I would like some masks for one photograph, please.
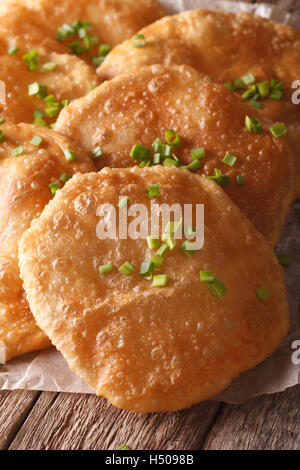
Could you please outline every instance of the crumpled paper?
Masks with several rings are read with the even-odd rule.
[[[300,383],[300,290],[299,286],[300,274],[300,226],[294,210],[300,209],[300,201],[297,201],[292,208],[282,234],[277,250],[277,254],[292,254],[292,261],[285,273],[286,284],[291,313],[292,325],[291,332],[280,347],[272,356],[255,368],[241,375],[233,381],[229,388],[214,399],[234,404],[240,403],[258,395],[278,392]],[[94,393],[94,390],[80,380],[69,368],[61,354],[53,348],[37,353],[29,353],[6,364],[0,373],[0,389],[5,390],[19,389],[52,391],[59,392]],[[221,9],[234,12],[241,11],[249,11],[299,28],[300,23],[299,18],[290,14],[279,6],[275,7],[267,4],[257,4],[253,5],[241,2],[236,2],[212,0],[161,0],[170,13],[177,13],[185,10],[198,8]],[[298,355],[296,347],[299,351]]]

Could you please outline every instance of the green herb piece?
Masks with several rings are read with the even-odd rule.
[[[113,265],[110,263],[106,263],[108,264],[103,265],[98,268],[100,274],[102,275],[107,274],[113,271]]]
[[[124,197],[119,201],[118,206],[119,209],[124,209],[126,208],[130,201],[128,197]]]
[[[262,107],[262,103],[253,99],[251,101],[250,99],[250,104],[253,108],[254,107],[258,109],[261,109]]]
[[[263,132],[262,125],[261,127],[261,122],[256,118],[252,118],[248,116],[246,116],[245,120],[245,124],[247,128],[250,133],[252,132],[255,134],[259,134]]]
[[[212,271],[206,270],[200,270],[200,282],[212,282],[216,279],[215,278]]]
[[[283,122],[278,124],[277,124],[270,127],[270,131],[272,135],[276,138],[277,138],[287,133],[287,128]]]
[[[269,82],[268,81],[264,81],[258,84],[257,83],[257,88],[258,92],[261,97],[265,98],[269,96],[270,92]]]
[[[13,45],[9,47],[8,50],[8,54],[11,56],[13,56],[17,54],[18,51],[19,53],[19,50],[17,46],[15,45]]]
[[[51,183],[48,185],[51,193],[53,195],[55,195],[58,190],[60,190],[60,185],[58,181]]]
[[[240,78],[244,84],[248,86],[254,84],[255,82],[255,78],[252,73],[249,73]]]
[[[65,183],[70,180],[71,177],[66,173],[63,173],[60,177],[59,179],[64,183]]]
[[[170,279],[168,275],[164,274],[159,274],[161,275],[157,275],[153,276],[153,280],[152,285],[154,287],[165,287],[168,283],[169,279]]]
[[[100,145],[98,146],[93,150],[92,155],[92,159],[95,160],[99,158],[101,155],[102,157],[103,152],[101,147]]]
[[[42,69],[46,70],[47,71],[51,71],[55,70],[55,69],[57,66],[58,65],[54,62],[48,62],[43,65],[42,64]]]
[[[227,175],[223,175],[220,169],[215,168],[214,171],[215,175],[213,176],[209,176],[205,175],[205,177],[214,181],[220,185],[220,186],[224,187],[229,183],[229,179]]]
[[[37,135],[34,135],[34,136],[30,142],[32,145],[36,146],[40,146],[43,141],[43,138]]]
[[[38,98],[44,99],[47,95],[47,87],[44,85],[38,82],[35,82],[28,85],[28,95],[31,96],[37,95]]]
[[[163,256],[160,255],[156,253],[152,256],[151,261],[153,264],[155,268],[159,268],[162,264],[164,260]]]
[[[150,158],[151,153],[150,149],[146,147],[139,144],[136,145],[135,144],[130,153],[130,156],[134,159],[141,162],[142,161],[148,161]]]
[[[238,159],[228,151],[225,155],[222,161],[229,166],[233,167],[237,161]]]
[[[180,247],[180,251],[184,253],[187,257],[192,258],[193,256],[196,252],[197,251],[195,243],[188,241],[184,241]]]
[[[202,168],[202,164],[201,161],[199,159],[195,159],[197,160],[194,160],[190,163],[187,165],[187,169],[193,172],[197,171],[201,166]]]
[[[11,153],[12,153],[12,156],[16,157],[24,153],[24,148],[21,144],[21,146],[16,147],[18,148],[13,149]]]
[[[178,161],[175,160],[171,158],[167,157],[168,158],[165,158],[163,162],[163,166],[168,167],[178,166]]]
[[[1,144],[4,140],[4,134],[2,130],[0,130],[0,142]]]
[[[149,185],[146,189],[146,193],[148,198],[152,198],[158,196],[160,194],[159,183],[155,183],[157,184]]]
[[[219,279],[215,278],[214,279],[212,282],[206,282],[207,287],[211,290],[214,295],[219,298],[226,294],[227,293],[227,289],[226,287]]]
[[[279,255],[277,256],[278,258],[279,264],[283,266],[284,267],[288,267],[291,261],[291,256],[285,255]]]
[[[130,262],[126,261],[119,269],[120,273],[124,275],[129,276],[133,272],[135,268]]]
[[[65,157],[67,162],[71,162],[76,160],[78,159],[76,154],[73,150],[69,149],[65,149],[64,151]]]
[[[38,68],[38,52],[34,49],[31,50],[31,51],[24,55],[23,54],[23,59],[26,63],[27,65],[28,71],[33,72],[31,71],[36,71]]]
[[[164,243],[165,244],[162,244],[158,250],[157,250],[155,254],[160,255],[158,256],[163,256],[165,253],[169,248],[169,246],[168,245]]]
[[[143,262],[141,265],[139,273],[142,277],[151,277],[155,266],[153,262],[152,261],[150,262]]]
[[[234,87],[238,89],[244,90],[246,89],[245,82],[244,84],[243,80],[239,79],[235,79],[237,80],[234,80]]]
[[[225,82],[224,85],[229,91],[234,91],[235,89],[235,87],[231,82],[227,81],[229,82]]]
[[[147,243],[150,250],[152,250],[160,247],[160,241],[157,237],[153,235],[149,235],[148,237],[147,235]]]
[[[191,153],[193,161],[194,160],[199,160],[203,158],[205,158],[206,154],[205,148],[203,147],[198,147],[200,148],[191,149]]]
[[[174,148],[175,147],[179,146],[181,143],[181,139],[177,132],[175,130],[171,129],[165,131],[165,137],[167,144]]]
[[[266,287],[267,286],[262,286],[256,290],[256,294],[258,299],[261,301],[263,301],[269,298],[270,296]]]
[[[131,40],[133,47],[137,48],[141,48],[146,46],[146,40],[144,36],[145,35],[139,34],[135,34],[131,39]]]
[[[244,186],[244,180],[242,175],[237,175],[236,178],[237,185],[242,186]]]
[[[124,444],[119,447],[114,450],[132,450],[130,447]]]

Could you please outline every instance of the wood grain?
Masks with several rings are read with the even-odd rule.
[[[193,407],[187,410],[171,413],[136,414],[120,410],[112,406],[104,399],[91,395],[69,394],[56,394],[44,392],[37,401],[31,413],[11,444],[9,449],[63,449],[96,449],[101,450],[114,449],[125,442],[134,449],[163,449],[167,450],[176,449],[199,449],[203,442],[208,431],[212,425],[221,405],[213,402],[207,402]]]
[[[41,392],[27,391],[2,391],[0,394],[0,450],[8,449],[7,448],[30,412]]]
[[[230,405],[224,405],[217,419],[204,444],[203,449],[210,450],[296,450],[300,450],[300,386],[296,386],[282,393],[255,398],[243,404],[234,406]]]

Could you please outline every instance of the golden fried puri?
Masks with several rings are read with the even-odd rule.
[[[52,54],[39,54],[38,59],[38,69],[35,71],[29,71],[26,64],[22,58],[6,55],[0,56],[0,79],[5,83],[6,93],[6,105],[0,103],[0,115],[7,122],[25,122],[30,123],[34,122],[35,111],[38,109],[44,113],[42,119],[48,124],[54,122],[61,109],[61,104],[66,100],[76,99],[85,95],[97,85],[97,78],[93,69],[84,62],[77,58],[66,54],[50,53]],[[51,103],[47,104],[44,99],[48,95],[53,95],[56,103],[53,107]],[[54,70],[45,70],[43,66],[50,63],[56,64]]]
[[[70,25],[76,20],[89,21],[92,27],[89,34],[96,35],[100,43],[109,43],[113,46],[132,36],[136,31],[165,15],[167,11],[155,0],[51,0],[18,0],[4,1],[0,8],[0,34],[5,40],[7,45],[15,44],[23,51],[32,48],[42,48],[49,52],[72,52],[68,44],[79,40],[78,36],[68,37],[66,41],[56,41],[58,28],[65,24]]]
[[[145,36],[148,45],[141,48],[134,48],[129,40],[115,48],[98,69],[100,80],[110,79],[118,74],[153,64],[173,65],[187,64],[204,73],[221,83],[235,80],[251,72],[258,82],[275,79],[285,82],[285,89],[281,100],[264,99],[262,108],[259,112],[274,121],[285,122],[288,128],[289,142],[293,151],[296,164],[296,197],[300,197],[300,106],[292,103],[292,94],[296,91],[292,86],[293,82],[300,79],[300,32],[290,27],[247,13],[234,14],[222,11],[194,10],[163,18],[139,32]]]
[[[246,218],[217,184],[185,170],[157,167],[150,168],[104,169],[99,173],[75,176],[54,198],[23,236],[19,246],[19,255],[21,274],[29,303],[36,320],[55,345],[63,354],[72,370],[115,405],[129,410],[141,412],[177,410],[209,398],[226,388],[237,375],[261,362],[277,348],[289,330],[289,314],[282,271],[271,249]],[[100,239],[96,234],[101,204],[112,204],[116,209],[120,196],[129,198],[128,212],[133,204],[141,204],[147,209],[145,222],[149,220],[150,208],[162,205],[204,204],[205,222],[205,239],[203,247],[190,258],[179,250],[180,240],[172,251],[168,250],[163,257],[163,263],[153,274],[167,274],[170,279],[164,287],[155,287],[139,274],[140,265],[152,256],[145,239]],[[199,270],[210,270],[228,291],[217,298],[206,283],[199,280]],[[128,260],[136,268],[127,277],[117,269]],[[159,194],[150,200],[146,195],[146,187],[158,183]],[[98,267],[110,262],[113,267],[111,272],[100,274]]]
[[[59,181],[60,175],[66,174],[70,177],[77,172],[94,171],[94,165],[79,148],[74,148],[69,139],[50,130],[25,124],[17,125],[1,125],[0,162],[0,180],[1,184],[0,207],[0,340],[6,344],[6,360],[27,352],[47,347],[51,344],[45,334],[38,328],[29,308],[19,275],[17,252],[18,241],[25,230],[29,228],[32,220],[40,215],[44,207],[53,196],[49,184],[54,183],[52,190],[54,193],[57,181],[61,187],[64,181]],[[64,154],[64,149],[71,149],[77,152],[77,159],[68,163]],[[35,138],[35,145],[30,142],[36,134],[43,140]],[[57,224],[62,223],[57,218]]]
[[[181,145],[173,151],[184,165],[192,161],[190,150],[204,146],[207,156],[202,159],[202,167],[197,171],[208,176],[214,175],[214,168],[219,169],[229,177],[229,182],[225,189],[227,193],[273,246],[278,239],[294,194],[293,161],[285,137],[274,138],[270,132],[271,121],[262,117],[261,122],[264,131],[260,134],[249,133],[245,125],[245,115],[257,116],[256,112],[248,107],[242,100],[223,86],[215,83],[205,76],[186,66],[163,67],[159,65],[145,68],[125,74],[101,85],[87,96],[73,103],[61,112],[55,129],[81,144],[92,156],[92,151],[100,145],[104,154],[96,160],[99,169],[105,166],[116,167],[127,167],[140,163],[129,156],[134,144],[141,144],[150,148],[153,141],[158,137],[164,140],[164,132],[168,129],[175,129],[182,138]],[[228,151],[238,159],[234,166],[229,166],[222,161]],[[239,186],[236,179],[241,174],[244,180],[244,186]]]

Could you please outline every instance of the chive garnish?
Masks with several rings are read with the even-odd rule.
[[[43,65],[42,64],[42,69],[46,70],[47,71],[53,71],[57,66],[58,65],[54,62],[48,62]]]
[[[157,255],[162,256],[166,253],[165,252],[169,249],[169,246],[165,243],[164,242],[156,252]]]
[[[132,450],[130,447],[125,444],[124,444],[119,447],[114,450]]]
[[[15,45],[13,45],[9,47],[8,50],[8,54],[11,56],[13,56],[17,54],[18,51],[19,53],[19,50],[17,46]]]
[[[235,90],[235,86],[230,82],[228,81],[224,83],[224,85],[229,91],[233,91]]]
[[[178,161],[175,160],[171,158],[167,157],[168,158],[165,158],[163,162],[163,166],[168,167],[178,166]]]
[[[16,157],[22,154],[23,154],[24,150],[24,148],[21,144],[21,146],[16,147],[18,148],[13,149],[11,153],[12,153],[12,156]]]
[[[2,143],[4,139],[4,134],[2,130],[0,130],[0,143]]]
[[[187,165],[187,169],[188,169],[193,172],[198,170],[202,165],[202,164],[199,159],[195,159],[197,160],[194,160],[190,163]]]
[[[73,150],[69,149],[65,149],[64,151],[65,157],[67,162],[69,162],[77,160],[77,156],[75,152]]]
[[[28,95],[31,96],[38,95],[36,96],[40,98],[43,99],[47,96],[47,87],[44,85],[38,82],[35,82],[28,85]]]
[[[180,251],[184,253],[187,257],[192,258],[193,256],[196,252],[197,251],[195,247],[195,243],[185,240],[180,247]]]
[[[204,147],[198,147],[200,148],[191,149],[191,153],[193,161],[194,160],[199,160],[205,157],[206,156],[206,152]]]
[[[146,40],[144,36],[145,35],[139,34],[135,34],[131,39],[131,40],[133,47],[138,48],[145,47],[146,45]]]
[[[164,260],[163,256],[156,253],[152,256],[151,261],[153,264],[155,268],[159,268],[162,264]]]
[[[78,41],[75,41],[69,44],[69,48],[73,51],[75,55],[79,56],[83,54],[84,51],[83,48]]]
[[[168,275],[164,274],[159,274],[161,275],[157,275],[153,276],[153,280],[152,285],[154,287],[162,287],[166,286],[169,280],[170,279]]]
[[[244,185],[244,180],[242,175],[237,175],[236,178],[237,185],[242,186]]]
[[[272,135],[276,138],[277,138],[287,133],[287,128],[283,122],[278,124],[277,124],[270,127],[270,131]]]
[[[226,164],[232,167],[234,166],[238,159],[228,151],[227,151],[222,161]]]
[[[283,266],[284,267],[288,267],[291,261],[291,256],[285,255],[279,255],[277,256],[278,258],[279,264]]]
[[[102,157],[103,152],[101,147],[100,145],[98,146],[93,150],[92,155],[93,160],[98,159],[101,155]]]
[[[211,290],[214,295],[219,298],[226,294],[227,293],[227,289],[226,287],[219,279],[215,278],[214,279],[212,282],[206,282],[207,287]]]
[[[32,145],[36,146],[40,146],[43,141],[43,138],[37,135],[34,135],[34,136],[30,142]]]
[[[200,270],[200,282],[213,282],[215,278],[212,271],[206,270]]]
[[[153,272],[155,266],[153,262],[152,261],[150,262],[143,262],[141,265],[139,273],[142,277],[148,277],[152,276],[152,272]]]
[[[71,178],[68,174],[64,173],[60,176],[59,180],[63,182],[64,183],[66,183]]]
[[[111,272],[112,270],[113,272],[113,265],[111,263],[107,263],[107,264],[101,266],[100,265],[98,269],[100,274],[103,275]]]
[[[255,134],[259,134],[263,132],[263,130],[260,121],[256,118],[252,118],[248,116],[246,116],[245,119],[245,124],[247,128],[250,133],[252,132]]]
[[[251,72],[247,74],[242,77],[241,78],[242,82],[246,85],[251,85],[255,83],[255,78]]]
[[[155,236],[154,235],[150,235],[148,236],[147,237],[147,243],[150,250],[152,250],[158,248],[159,248],[160,244],[160,240]]]
[[[150,159],[150,155],[151,153],[150,149],[146,147],[139,144],[136,145],[135,144],[130,153],[130,156],[136,160],[141,162],[142,161],[146,161]]]
[[[261,301],[263,301],[269,298],[270,296],[270,295],[266,287],[267,286],[262,286],[256,290],[256,294],[258,299]]]
[[[51,193],[53,195],[55,195],[58,190],[60,190],[60,185],[58,181],[51,183],[48,185]]]
[[[126,261],[119,269],[120,273],[124,275],[128,276],[134,271],[135,267],[128,261]]]
[[[128,197],[125,197],[121,199],[118,204],[118,208],[122,209],[126,208],[130,201]]]
[[[165,131],[165,137],[167,144],[173,147],[173,148],[179,146],[181,142],[181,138],[180,137],[176,131],[172,129],[168,129],[170,130]]]
[[[229,179],[227,175],[223,175],[220,169],[215,168],[214,171],[215,175],[213,176],[209,176],[205,175],[205,177],[214,181],[220,185],[220,186],[224,187],[229,183]]]
[[[148,198],[152,198],[158,196],[160,194],[159,183],[155,183],[157,184],[150,185],[147,187],[146,192]]]
[[[33,72],[31,71],[36,71],[38,68],[38,52],[34,49],[33,48],[30,52],[24,55],[23,56],[23,60],[27,63],[28,71]]]

